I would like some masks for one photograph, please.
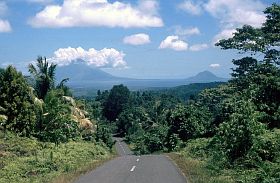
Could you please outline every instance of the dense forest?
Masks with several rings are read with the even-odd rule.
[[[105,149],[100,151],[100,156],[107,153],[114,146],[113,135],[124,137],[136,154],[143,154],[169,152],[180,154],[183,162],[190,157],[204,162],[204,166],[215,176],[223,175],[228,178],[220,180],[220,182],[280,182],[280,70],[279,66],[280,28],[280,5],[274,4],[263,11],[266,15],[266,21],[259,29],[248,25],[237,29],[232,38],[221,40],[215,44],[223,50],[237,50],[241,57],[233,60],[232,79],[226,83],[197,84],[156,91],[130,91],[125,85],[116,85],[110,90],[98,91],[96,98],[74,99],[67,85],[68,77],[55,86],[55,73],[56,65],[48,63],[46,58],[38,57],[37,65],[29,64],[30,77],[25,77],[12,66],[0,70],[0,123],[1,137],[0,152],[0,171],[7,172],[8,162],[1,157],[9,156],[3,151],[8,151],[7,140],[17,138],[23,138],[36,139],[36,143],[52,143],[56,146],[77,141],[87,141],[94,144],[93,148]],[[52,161],[45,169],[57,171],[57,165]],[[25,176],[32,174],[40,174],[40,172],[25,172]],[[51,151],[50,159],[54,158]]]
[[[209,167],[219,172],[225,169],[235,169],[235,181],[248,182],[280,182],[280,155],[279,151],[280,147],[280,72],[279,68],[280,14],[280,6],[275,4],[264,11],[267,19],[261,28],[254,28],[247,25],[237,29],[232,38],[221,40],[216,44],[224,50],[233,49],[238,51],[242,57],[232,61],[235,66],[232,70],[232,79],[227,83],[221,84],[214,88],[205,89],[197,95],[185,93],[182,87],[159,91],[130,92],[126,86],[121,85],[115,86],[109,91],[99,92],[95,100],[88,103],[94,110],[94,117],[100,121],[99,128],[112,132],[124,137],[136,153],[143,154],[158,152],[183,151],[190,151],[198,158],[205,158],[208,162]],[[104,136],[103,141],[108,141]]]

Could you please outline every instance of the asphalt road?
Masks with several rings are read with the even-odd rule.
[[[75,183],[186,183],[186,180],[175,165],[166,157],[162,155],[152,155],[136,156],[131,154],[133,154],[125,143],[120,138],[116,138],[116,149],[120,156],[106,163],[100,167],[95,170],[84,175],[79,178]]]

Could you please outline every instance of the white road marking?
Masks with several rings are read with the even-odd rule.
[[[126,153],[124,148],[119,141],[119,146],[120,146],[124,153],[125,154]]]
[[[133,172],[135,170],[136,166],[133,166],[130,171]]]
[[[139,160],[140,159],[135,160],[138,162]]]

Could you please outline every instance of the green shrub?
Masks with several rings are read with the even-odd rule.
[[[248,158],[253,159],[257,161],[267,161],[274,162],[278,159],[276,158],[280,158],[280,129],[276,129],[272,131],[267,131],[263,134],[259,136],[258,136],[254,139],[252,149],[251,147],[250,151],[248,155]]]
[[[96,141],[101,141],[105,143],[111,150],[112,148],[115,143],[112,137],[112,133],[111,128],[106,125],[101,123],[97,125],[96,137]]]
[[[45,104],[43,108],[44,113],[43,114],[41,118],[41,121],[39,121],[40,125],[38,125],[37,134],[37,135],[41,140],[53,142],[57,144],[61,142],[66,142],[70,140],[71,139],[75,139],[79,134],[79,130],[78,123],[72,120],[71,117],[71,110],[69,105],[64,103],[62,99],[63,93],[61,90],[53,90],[49,92],[48,92],[45,98]]]
[[[219,127],[217,132],[211,144],[215,144],[218,150],[222,152],[221,154],[225,154],[230,163],[232,163],[239,158],[242,158],[247,155],[248,151],[250,150],[253,145],[255,139],[258,135],[262,134],[265,128],[263,124],[258,121],[260,114],[254,110],[254,106],[249,102],[241,100],[235,103],[234,102],[235,108],[235,112],[229,117],[229,121],[223,122]]]
[[[211,120],[211,115],[207,109],[203,107],[199,107],[195,105],[191,104],[187,106],[179,105],[167,115],[167,120],[170,127],[170,133],[174,133],[179,135],[180,139],[184,141],[194,138],[197,138],[203,136],[206,132],[207,127],[209,127],[209,124],[212,119]]]

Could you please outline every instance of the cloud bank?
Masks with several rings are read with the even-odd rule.
[[[39,28],[44,27],[56,28],[67,27],[82,27],[95,26],[118,27],[128,28],[135,27],[162,27],[163,23],[162,19],[158,16],[158,4],[156,0],[139,0],[138,6],[133,6],[129,3],[127,3],[116,1],[112,3],[106,0],[64,0],[63,5],[50,5],[46,6],[43,10],[37,13],[34,17],[29,20],[29,24],[33,27]]]
[[[84,62],[85,64],[100,68],[126,68],[127,64],[124,59],[125,54],[113,48],[105,48],[101,50],[97,50],[93,48],[91,48],[88,50],[84,50],[84,49],[80,47],[76,48],[69,47],[67,48],[61,48],[57,50],[54,52],[54,56],[48,59],[51,62],[56,64],[60,66],[63,66],[68,65],[75,62]]]

